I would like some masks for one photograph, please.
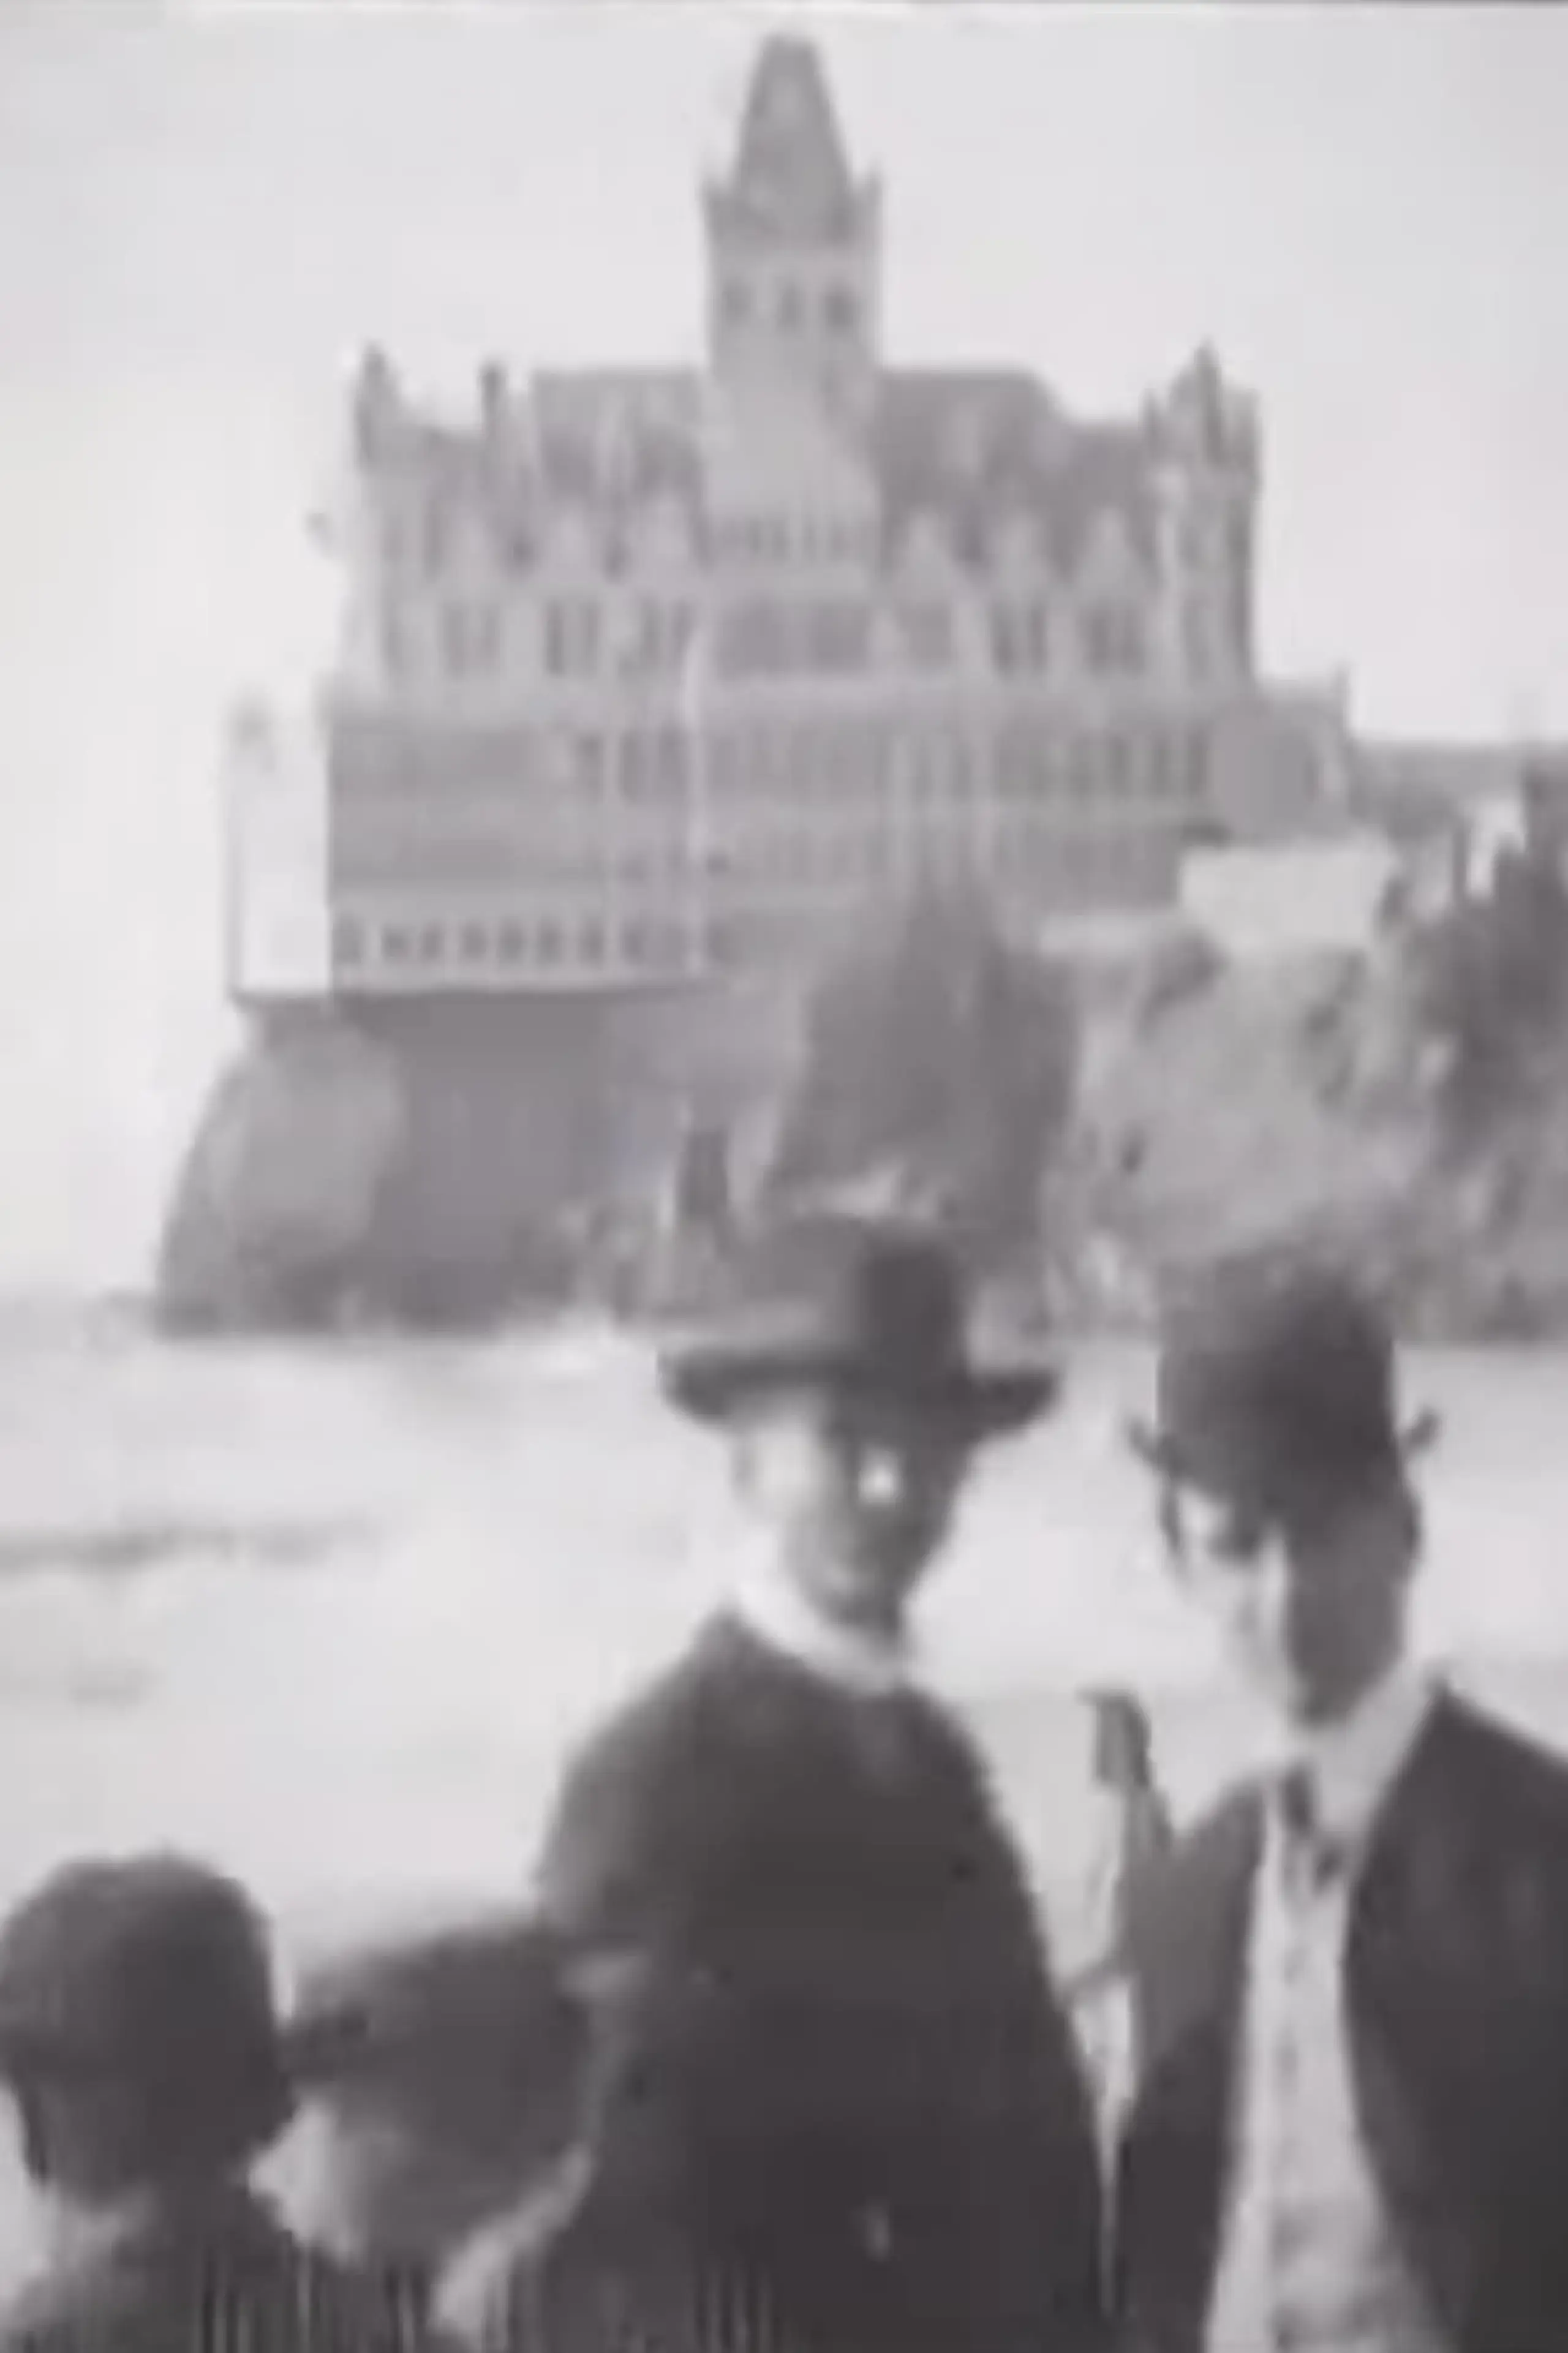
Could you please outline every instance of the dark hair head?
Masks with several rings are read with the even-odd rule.
[[[227,2172],[250,2159],[282,2129],[291,2103],[273,2000],[270,1941],[263,1918],[236,1881],[177,1854],[73,1862],[53,1874],[13,1912],[0,1933],[0,2070],[20,2093],[33,2168],[65,2188],[106,2194],[168,2179]]]

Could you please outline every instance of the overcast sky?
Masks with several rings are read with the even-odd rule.
[[[1418,733],[1568,727],[1568,10],[886,6],[873,9],[487,5],[140,8],[131,0],[0,7],[0,716],[6,832],[0,865],[0,1282],[137,1278],[172,1165],[229,1032],[220,997],[216,744],[228,699],[308,670],[330,601],[302,522],[329,468],[344,373],[364,339],[381,339],[415,383],[458,386],[488,352],[513,363],[692,358],[701,313],[695,172],[723,151],[758,34],[789,15],[817,27],[854,153],[887,183],[889,345],[895,357],[1026,361],[1074,406],[1129,408],[1205,335],[1265,405],[1262,649],[1279,670],[1348,670],[1364,723]]]

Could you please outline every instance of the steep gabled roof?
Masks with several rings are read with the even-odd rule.
[[[535,378],[533,405],[534,447],[546,495],[566,496],[607,508],[636,504],[667,491],[701,506],[702,464],[697,438],[701,380],[685,371],[620,370],[551,372]]]
[[[883,380],[874,445],[887,531],[895,542],[922,512],[948,523],[960,554],[969,554],[998,522],[1015,514],[1035,523],[1054,565],[1075,565],[1100,515],[1109,511],[1120,521],[1135,551],[1147,557],[1153,546],[1150,453],[1139,427],[1118,423],[1082,423],[1065,416],[1044,384],[1022,371],[893,371]]]
[[[1023,371],[1001,369],[889,371],[880,381],[877,404],[863,432],[822,417],[823,430],[846,430],[875,488],[887,549],[895,553],[916,518],[928,516],[962,562],[980,560],[1000,526],[1016,518],[1033,530],[1052,569],[1070,573],[1080,565],[1102,517],[1114,516],[1140,560],[1154,555],[1154,448],[1138,424],[1081,420],[1066,416],[1044,383]],[[399,454],[457,501],[486,512],[503,538],[526,539],[538,506],[577,505],[612,528],[647,501],[672,496],[700,522],[708,508],[708,473],[717,456],[712,385],[692,372],[617,369],[543,373],[510,407],[499,438],[402,412]]]

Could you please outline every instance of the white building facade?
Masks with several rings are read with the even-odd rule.
[[[659,986],[806,955],[865,907],[933,871],[973,874],[1031,934],[1057,913],[1172,904],[1184,846],[1195,839],[1274,839],[1318,827],[1340,793],[1346,722],[1339,688],[1273,688],[1253,665],[1254,551],[1259,484],[1256,413],[1204,351],[1131,419],[1080,421],[1029,373],[889,367],[883,353],[884,206],[879,184],[853,174],[818,55],[807,40],[777,36],[758,52],[730,170],[704,192],[708,343],[702,371],[482,375],[475,415],[455,428],[423,415],[379,353],[366,355],[353,393],[350,466],[338,533],[346,596],[340,661],[316,722],[331,991],[344,995]]]

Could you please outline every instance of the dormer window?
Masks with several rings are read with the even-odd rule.
[[[1091,607],[1083,617],[1082,638],[1085,659],[1091,672],[1102,675],[1132,673],[1143,668],[1147,651],[1141,621],[1136,611],[1125,606],[1107,603]]]
[[[857,323],[857,307],[853,295],[846,287],[835,286],[828,290],[822,301],[822,314],[824,324],[832,334],[847,337],[853,332]]]

